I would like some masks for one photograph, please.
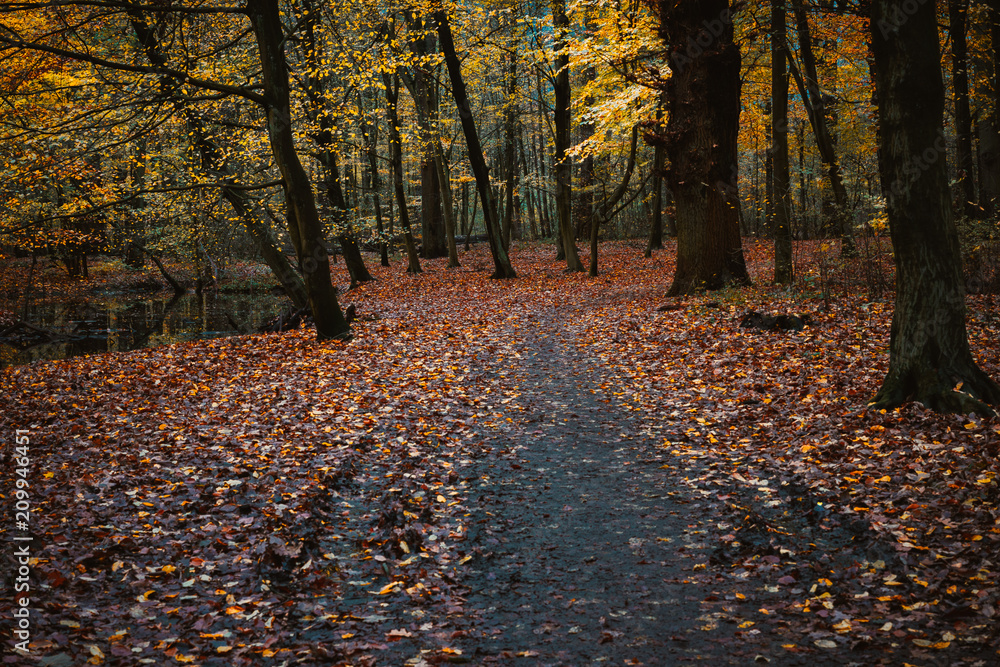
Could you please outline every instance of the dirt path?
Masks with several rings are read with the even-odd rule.
[[[661,445],[672,436],[668,422],[658,434],[613,401],[615,380],[601,365],[580,357],[577,338],[586,334],[554,311],[536,314],[530,325],[513,332],[505,381],[519,393],[508,405],[508,422],[497,445],[515,456],[490,466],[490,480],[480,488],[477,528],[469,538],[479,553],[474,561],[466,611],[476,618],[461,644],[473,664],[564,665],[605,664],[659,665],[712,664],[844,665],[853,664],[960,664],[941,654],[931,655],[897,645],[898,654],[886,656],[884,645],[851,641],[834,630],[845,616],[821,608],[818,623],[789,624],[778,612],[817,592],[809,580],[847,566],[879,545],[867,544],[848,528],[819,527],[781,507],[751,512],[758,522],[736,514],[733,506],[762,500],[735,487],[702,491],[680,481],[706,475],[696,461],[683,466]],[[718,536],[731,531],[739,533],[744,556],[757,564],[735,568]],[[783,517],[782,548],[767,535],[768,515]],[[840,554],[794,570],[796,554],[804,560],[815,552]],[[789,563],[802,583],[788,581]]]

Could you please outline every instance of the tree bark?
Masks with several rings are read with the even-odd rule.
[[[834,198],[834,227],[841,240],[841,255],[852,256],[856,253],[849,217],[848,196],[836,155],[836,149],[827,122],[825,101],[819,86],[816,60],[813,52],[807,16],[801,0],[792,0],[796,21],[800,50],[804,72],[799,72],[789,58],[789,63],[812,126],[820,155],[829,177]]]
[[[562,249],[567,265],[567,272],[584,271],[575,243],[575,232],[572,220],[572,160],[568,152],[571,145],[571,96],[569,64],[569,46],[567,42],[567,35],[569,28],[569,19],[566,13],[566,0],[552,0],[551,4],[555,33],[555,76],[554,87],[555,105],[553,114],[555,127],[554,184],[559,233]]]
[[[492,278],[517,278],[503,245],[491,187],[489,174],[461,70],[461,65],[455,47],[449,19],[446,13],[442,11],[436,13],[436,19],[440,45],[450,77],[454,99],[458,110],[467,145],[471,168],[476,181],[483,209],[488,240],[495,267]]]
[[[652,212],[650,232],[644,256],[648,258],[652,256],[653,249],[663,249],[663,205],[664,171],[666,152],[662,141],[658,141],[654,147],[654,156],[652,170],[652,183],[653,191]],[[657,134],[661,131],[663,111],[666,101],[665,95],[661,92],[656,110]]]
[[[286,294],[298,310],[308,305],[308,297],[301,277],[278,247],[269,227],[253,212],[254,204],[245,192],[232,187],[222,187],[222,194],[243,223],[262,257],[280,283]],[[174,108],[185,120],[190,137],[198,151],[204,169],[227,182],[232,181],[232,171],[224,156],[224,152],[209,136],[201,120],[181,98],[174,102]],[[148,59],[153,65],[166,66],[167,60],[160,46],[158,37],[140,12],[132,11],[129,15],[132,28]],[[140,256],[144,255],[140,246]]]
[[[614,209],[627,191],[635,167],[639,130],[639,125],[634,125],[631,135],[629,154],[624,174],[621,182],[610,196],[602,202],[597,211],[593,214],[589,224],[590,228],[590,246],[589,277],[596,277],[598,273],[598,245],[600,226],[610,221],[615,213]]]
[[[737,140],[740,112],[740,53],[735,41],[728,0],[677,3],[658,0],[659,32],[671,49],[671,76],[666,83],[668,118],[665,134],[651,139],[665,141],[669,163],[667,182],[675,200],[678,253],[676,270],[669,294],[678,295],[720,288],[732,283],[749,284],[749,278],[744,259],[739,228],[739,216]]]
[[[772,107],[771,185],[773,218],[771,222],[774,241],[774,283],[787,284],[793,282],[793,261],[791,228],[789,222],[789,178],[788,123],[788,92],[789,82],[787,68],[786,25],[785,0],[771,0],[771,9]]]
[[[972,145],[972,121],[970,108],[967,37],[967,23],[969,8],[969,0],[948,0],[949,30],[952,47],[952,80],[955,111],[956,153],[957,176],[960,204],[956,212],[965,217],[979,217],[976,202]]]
[[[435,80],[427,69],[428,56],[436,51],[434,28],[421,16],[414,12],[407,12],[408,28],[411,34],[410,48],[418,63],[413,69],[412,81],[404,79],[415,102],[420,133],[421,157],[420,167],[421,177],[421,253],[424,258],[435,258],[447,256],[447,252],[443,211],[441,174],[437,162],[440,143],[438,124],[438,97]]]
[[[1000,404],[1000,387],[977,367],[969,349],[965,320],[965,304],[960,249],[950,201],[943,129],[944,87],[941,74],[935,2],[917,3],[903,12],[899,0],[873,0],[871,30],[879,102],[880,167],[895,258],[897,291],[891,331],[889,370],[872,404],[876,408],[893,408],[912,398],[938,412],[996,414],[989,406]]]
[[[288,80],[280,18],[277,0],[247,0],[246,10],[254,30],[262,68],[262,89],[266,104],[267,128],[273,156],[284,181],[289,207],[293,212],[299,235],[298,256],[319,340],[349,335],[349,326],[341,310],[332,286],[328,254],[310,180],[297,155],[292,132]]]
[[[387,103],[388,127],[394,191],[397,206],[399,210],[400,226],[403,232],[404,243],[408,258],[407,273],[418,273],[422,272],[416,247],[412,233],[403,182],[402,149],[399,125],[398,105],[399,79],[383,72],[382,75]]]

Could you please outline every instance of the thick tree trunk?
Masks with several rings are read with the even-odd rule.
[[[490,182],[489,174],[464,81],[462,77],[461,66],[455,47],[449,20],[445,12],[437,12],[436,19],[440,45],[450,77],[454,99],[458,110],[467,145],[471,168],[476,181],[483,209],[488,240],[495,267],[493,278],[517,278],[503,245]]]
[[[952,47],[952,74],[953,96],[955,108],[955,128],[957,144],[956,159],[960,205],[956,212],[964,217],[978,217],[979,213],[976,204],[972,142],[972,121],[970,108],[969,89],[967,34],[967,23],[969,8],[969,0],[948,0],[949,30]]]
[[[916,4],[904,11],[899,0],[873,0],[871,24],[879,103],[880,166],[895,257],[897,292],[891,331],[889,370],[882,386],[872,401],[875,408],[893,408],[912,398],[936,411],[993,414],[988,405],[1000,405],[1000,387],[980,370],[971,355],[967,339],[961,257],[949,196],[943,123],[944,96],[936,22],[936,2]]]
[[[787,285],[793,281],[793,261],[791,228],[789,220],[789,163],[788,140],[788,92],[789,82],[787,68],[785,0],[771,0],[772,17],[771,21],[772,91],[772,110],[771,183],[773,216],[771,222],[774,241],[774,283]]]
[[[562,252],[567,264],[567,271],[584,271],[575,243],[575,232],[572,219],[572,160],[568,152],[571,146],[571,94],[569,64],[569,46],[567,42],[569,26],[569,19],[566,13],[566,0],[552,0],[553,23],[556,34],[554,65],[556,69],[554,88],[555,105],[553,114],[555,129],[554,180],[556,207]]]
[[[349,326],[341,310],[331,283],[329,259],[310,180],[296,153],[291,124],[288,75],[285,62],[284,43],[277,0],[247,0],[246,9],[255,33],[262,69],[263,94],[267,102],[266,112],[268,133],[274,159],[284,179],[289,208],[293,211],[299,234],[298,260],[303,274],[319,340],[346,336],[349,332]]]
[[[679,295],[720,288],[728,284],[749,282],[740,238],[739,219],[737,140],[740,111],[740,53],[735,41],[728,0],[677,3],[659,0],[658,5],[661,35],[671,47],[671,77],[667,80],[668,120],[665,137],[668,159],[667,182],[675,200],[678,243],[677,265],[669,295]]]

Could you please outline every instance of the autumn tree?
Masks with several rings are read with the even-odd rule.
[[[178,95],[207,106],[227,107],[232,124],[243,129],[245,109],[265,109],[272,157],[281,175],[289,213],[287,221],[317,327],[319,339],[346,334],[348,328],[332,290],[323,226],[317,212],[311,183],[295,148],[284,32],[276,0],[249,3],[248,7],[174,8],[156,14],[156,30],[170,36],[170,45],[181,53],[156,56],[142,43],[128,38],[135,34],[140,8],[112,2],[98,10],[85,3],[66,3],[44,7],[31,4],[13,7],[11,11],[29,14],[43,9],[62,16],[61,24],[74,28],[25,31],[6,22],[0,32],[0,47],[5,55],[15,52],[46,54],[79,64],[96,73],[90,87],[98,104],[75,113],[77,118],[103,118],[111,122],[110,129],[122,135],[108,140],[110,146],[126,145],[150,130],[139,112],[127,122],[121,121],[121,109],[156,111],[166,104],[172,117],[177,109],[171,98]],[[191,192],[220,187],[231,194],[239,189],[229,176],[217,171],[221,156],[210,157],[209,136],[195,127],[194,138],[200,145],[201,159],[225,182],[170,185],[171,174],[157,192]],[[103,188],[102,201],[95,201],[92,192],[78,200],[85,212],[111,210],[135,196],[122,193],[118,183]],[[255,86],[241,72],[255,55],[263,75]],[[93,127],[78,122],[60,129],[68,136],[82,137]],[[120,99],[104,95],[104,90],[114,90]],[[97,160],[104,156],[96,150],[90,150]],[[200,117],[192,110],[188,120]]]
[[[793,278],[792,237],[789,216],[788,94],[788,85],[785,0],[771,0],[771,51],[772,65],[771,69],[772,135],[771,153],[772,169],[772,195],[773,217],[771,221],[775,255],[774,282],[778,284],[792,283]]]
[[[572,158],[570,154],[572,121],[568,34],[569,26],[565,0],[552,0],[553,27],[555,32],[554,53],[554,89],[555,103],[553,114],[555,129],[554,179],[555,197],[561,253],[567,262],[567,271],[582,271],[583,267],[575,243],[575,232],[572,220]]]
[[[493,278],[515,278],[516,274],[502,241],[502,236],[488,168],[484,160],[482,145],[462,72],[461,63],[455,45],[450,19],[446,11],[437,11],[434,16],[441,48],[451,83],[452,92],[460,119],[467,146],[470,165],[475,178],[486,223],[487,236],[495,268]]]
[[[749,282],[739,229],[738,172],[737,140],[740,114],[740,52],[733,39],[732,11],[727,0],[669,2],[661,0],[654,5],[659,22],[659,34],[667,44],[671,74],[665,83],[668,119],[665,131],[652,138],[665,142],[669,164],[665,177],[675,200],[678,244],[676,271],[669,294],[682,295],[705,289],[718,289],[728,284]]]
[[[872,404],[877,408],[893,408],[912,398],[939,412],[996,414],[989,406],[1000,405],[1000,387],[977,366],[971,354],[967,338],[961,254],[950,201],[943,126],[944,94],[937,29],[935,2],[911,3],[895,0],[872,1],[871,30],[879,105],[880,164],[896,267],[896,300],[891,330],[889,371]]]

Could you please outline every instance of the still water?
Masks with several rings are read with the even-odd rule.
[[[33,325],[65,335],[69,339],[26,347],[0,342],[0,368],[41,360],[66,358],[79,355],[130,350],[198,339],[221,337],[254,331],[260,325],[289,307],[290,301],[283,295],[259,294],[216,294],[207,292],[199,295],[189,293],[172,299],[169,295],[155,295],[138,298],[132,295],[71,301],[39,300],[29,305],[26,320]],[[18,306],[17,313],[20,318],[25,312]]]

